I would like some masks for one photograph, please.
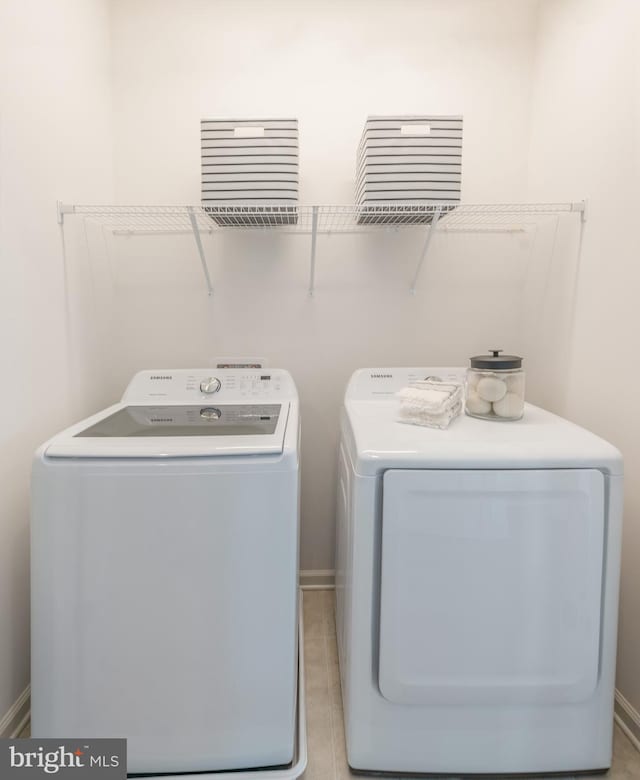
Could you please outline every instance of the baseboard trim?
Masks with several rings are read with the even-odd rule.
[[[299,574],[299,579],[300,587],[304,590],[315,590],[334,589],[335,574],[335,570],[301,570]]]
[[[615,696],[615,721],[630,740],[638,751],[640,751],[640,714],[620,692],[616,689]]]
[[[19,735],[28,721],[30,716],[30,686],[29,684],[0,721],[0,738],[14,738]]]

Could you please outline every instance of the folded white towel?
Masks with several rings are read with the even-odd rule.
[[[408,423],[443,429],[462,411],[462,384],[442,382],[435,380],[426,380],[421,382],[415,382],[410,386],[402,389],[397,395],[400,400],[399,421]]]
[[[462,410],[462,404],[461,402],[452,408],[440,414],[426,414],[414,413],[401,409],[398,418],[400,422],[427,427],[442,429],[446,429],[452,420],[460,414]]]

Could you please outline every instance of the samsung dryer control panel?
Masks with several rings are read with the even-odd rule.
[[[222,403],[294,400],[297,396],[295,386],[289,373],[281,369],[201,368],[199,369],[157,370],[142,371],[135,375],[123,395],[122,402],[133,405],[154,403],[187,405],[213,401],[217,405]]]
[[[417,367],[413,368],[369,368],[356,371],[351,378],[346,393],[345,400],[377,400],[387,398],[393,398],[403,388],[409,386],[415,382],[427,379],[435,379],[447,382],[464,382],[467,369],[460,367]]]

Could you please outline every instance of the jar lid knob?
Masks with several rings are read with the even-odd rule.
[[[502,354],[503,350],[495,349],[491,349],[488,355],[484,355],[474,356],[470,358],[470,365],[472,369],[496,371],[511,370],[521,369],[522,365],[522,357]]]

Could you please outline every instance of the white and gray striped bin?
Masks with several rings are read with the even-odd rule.
[[[201,199],[203,207],[219,225],[254,224],[251,213],[264,210],[269,216],[269,224],[294,224],[297,220],[298,192],[298,123],[296,119],[207,119],[201,121],[201,166],[202,176]]]
[[[426,205],[425,223],[431,220],[432,206],[440,203],[453,204],[460,202],[462,174],[462,116],[430,116],[373,117],[367,119],[358,150],[356,178],[356,204],[368,207],[361,221],[375,222],[375,207],[382,205]]]

